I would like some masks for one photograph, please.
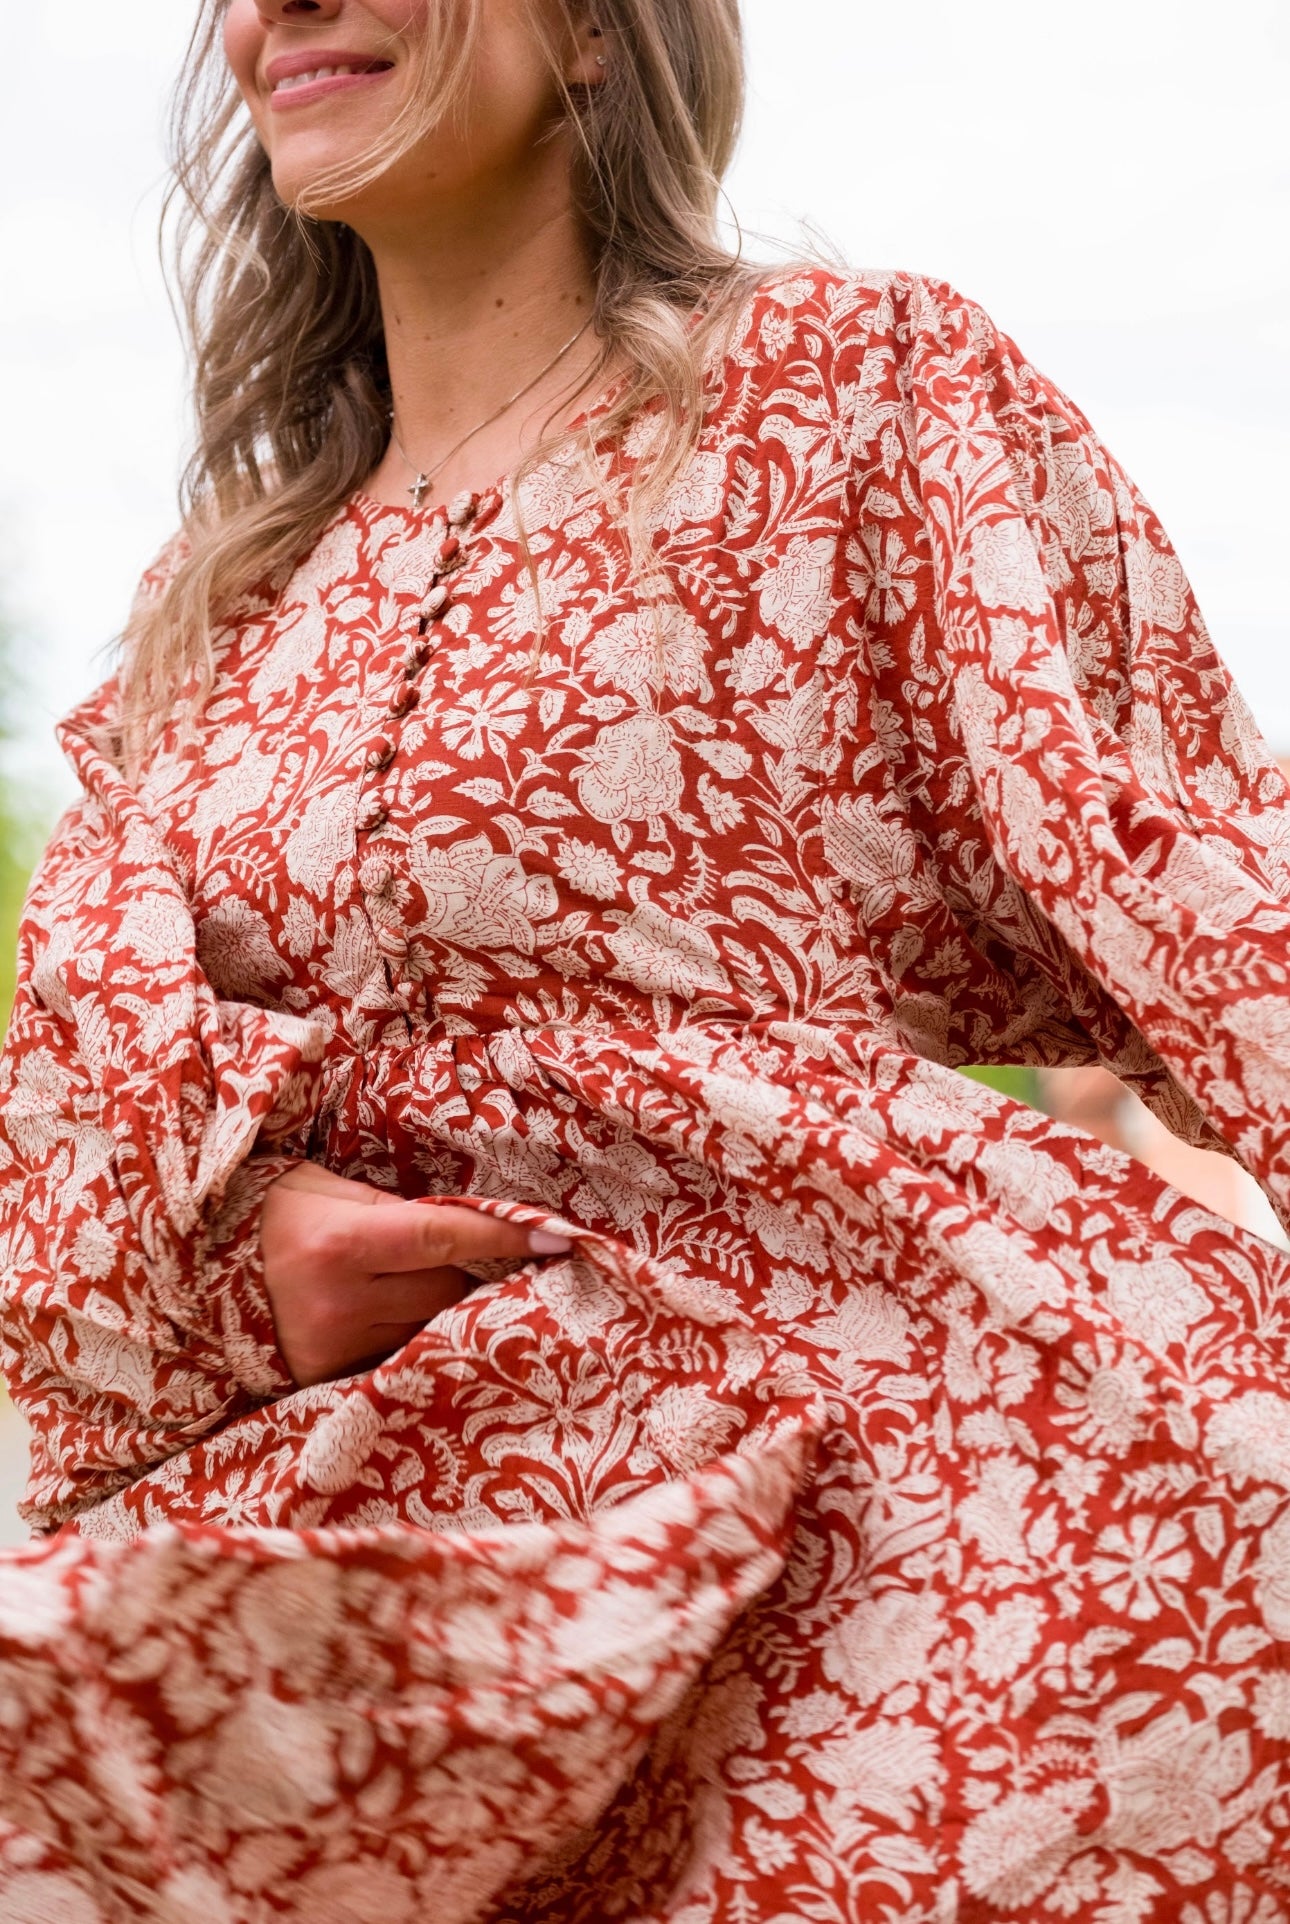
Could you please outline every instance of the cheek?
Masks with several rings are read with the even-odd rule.
[[[478,41],[470,93],[476,129],[492,136],[499,146],[529,147],[546,131],[559,111],[559,95],[547,58],[534,31],[530,9],[525,0],[490,0],[485,27]]]
[[[442,10],[443,0],[366,0],[365,11],[383,28],[395,36],[411,32],[424,25],[433,5]]]
[[[256,105],[255,74],[265,39],[263,23],[255,0],[230,0],[225,12],[222,32],[226,61],[239,88],[252,106]]]

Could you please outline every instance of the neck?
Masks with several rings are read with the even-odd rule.
[[[490,196],[487,206],[452,209],[411,234],[366,234],[377,270],[395,415],[399,437],[413,462],[429,467],[536,374],[593,315],[594,275],[565,186],[563,195],[530,191]],[[532,419],[585,377],[599,350],[590,330],[574,352],[537,385],[517,413]]]

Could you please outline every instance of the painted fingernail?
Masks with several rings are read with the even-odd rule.
[[[533,1254],[546,1256],[569,1253],[574,1246],[569,1238],[542,1230],[534,1230],[529,1233],[529,1248]]]

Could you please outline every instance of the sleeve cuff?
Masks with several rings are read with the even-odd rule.
[[[272,1312],[265,1287],[260,1231],[263,1200],[270,1185],[302,1160],[294,1155],[254,1154],[234,1171],[220,1203],[211,1216],[196,1257],[197,1291],[216,1345],[222,1349],[231,1381],[247,1397],[259,1403],[296,1388],[280,1354]]]

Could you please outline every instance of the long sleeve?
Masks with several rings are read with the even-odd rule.
[[[1154,515],[1071,402],[1033,370],[979,309],[944,287],[898,279],[883,300],[855,382],[854,531],[846,553],[863,692],[835,736],[827,852],[846,881],[913,1030],[947,1061],[1103,1059],[1136,1086],[1175,1130],[1234,1149],[1284,1211],[1290,1192],[1290,803],[1285,782],[1213,649],[1180,565]]]
[[[24,1514],[48,1528],[290,1382],[277,1354],[259,1259],[259,1202],[265,1188],[293,1159],[277,1150],[309,1110],[327,1037],[317,1024],[217,997],[197,965],[193,916],[168,851],[128,784],[95,744],[104,696],[64,723],[63,739],[86,790],[57,828],[29,890],[20,932],[17,993],[0,1070],[0,1261],[3,1265],[3,1367],[13,1395],[33,1426],[33,1473]]]

